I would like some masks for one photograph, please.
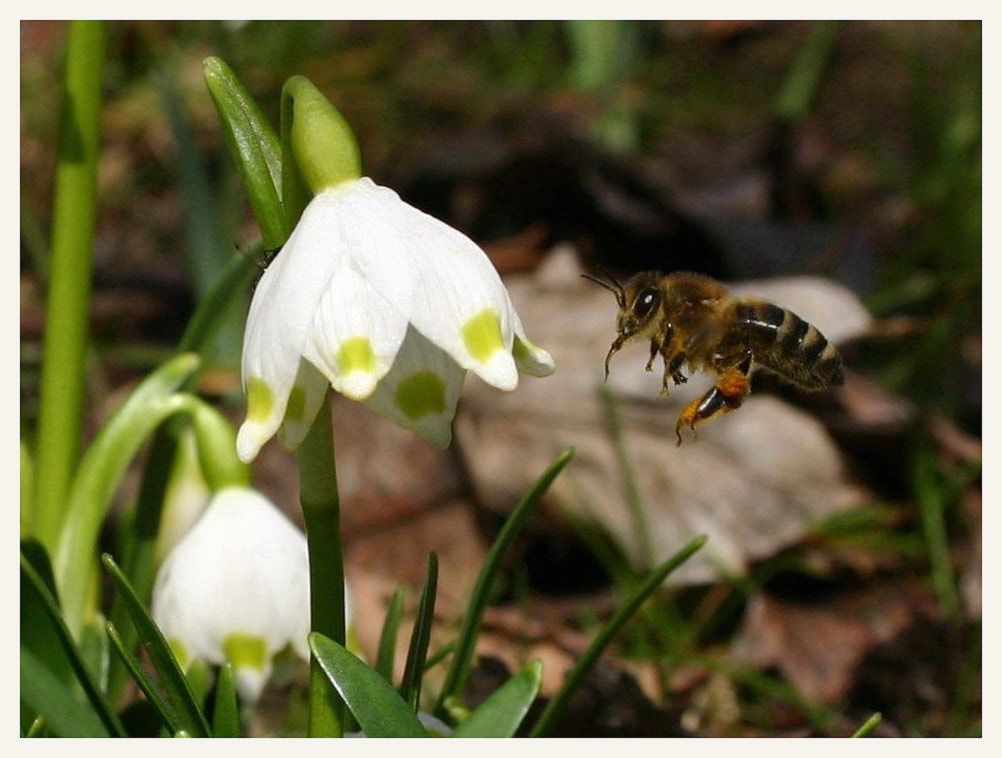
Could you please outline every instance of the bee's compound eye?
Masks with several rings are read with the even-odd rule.
[[[657,289],[649,288],[641,292],[634,305],[634,312],[637,317],[644,318],[651,312],[657,303],[659,294]]]

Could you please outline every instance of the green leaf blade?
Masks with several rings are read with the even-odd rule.
[[[65,522],[52,560],[66,622],[75,635],[79,632],[86,615],[88,599],[88,585],[92,577],[95,548],[101,525],[110,507],[113,494],[130,463],[144,442],[162,421],[172,415],[190,409],[191,396],[176,393],[176,389],[196,371],[200,362],[197,356],[185,353],[170,359],[146,378],[111,417],[89,447],[76,474],[70,494]]]
[[[392,683],[397,637],[403,609],[403,587],[398,587],[389,604],[379,643],[375,668],[388,682]]]
[[[309,641],[312,652],[326,676],[345,702],[367,737],[427,737],[426,732],[408,704],[382,676],[339,644],[318,633],[311,633]]]
[[[81,685],[91,707],[101,722],[106,733],[115,736],[125,736],[124,728],[92,677],[61,615],[57,599],[54,594],[47,559],[41,545],[30,541],[25,543],[21,553],[22,609],[21,638],[31,654],[37,658],[40,665],[56,680],[68,683],[71,672]],[[42,608],[48,619],[41,618]],[[32,557],[25,557],[25,548]]]
[[[452,737],[504,738],[513,736],[524,719],[541,686],[542,663],[535,659],[492,694],[464,721],[453,732]]]
[[[106,737],[113,736],[90,704],[75,697],[71,686],[57,677],[28,649],[22,644],[20,648],[20,696],[36,713],[44,718],[47,730],[54,735],[64,737]]]
[[[122,596],[126,608],[138,633],[140,642],[149,655],[152,664],[159,677],[161,693],[176,714],[176,726],[194,736],[208,736],[210,732],[207,722],[166,640],[139,600],[126,578],[110,556],[106,554],[102,556],[102,562]]]
[[[535,508],[556,477],[573,457],[574,449],[568,447],[539,478],[512,512],[492,545],[479,575],[464,617],[453,660],[433,713],[440,718],[447,718],[447,713],[444,705],[447,699],[454,697],[464,689],[472,663],[480,626],[490,593],[504,558],[528,516]]]
[[[216,687],[216,691],[212,717],[212,731],[214,737],[235,738],[240,736],[240,727],[239,712],[236,688],[232,665],[227,663],[220,668]]]
[[[435,600],[437,589],[438,565],[437,556],[433,551],[429,556],[426,582],[412,632],[409,650],[400,690],[402,697],[411,704],[413,711],[417,712],[420,698],[421,686],[433,622]]]
[[[208,57],[203,63],[204,78],[222,124],[226,141],[241,178],[266,248],[277,248],[284,243],[289,233],[280,199],[282,182],[281,151],[277,135],[246,88],[225,62],[215,57]]]

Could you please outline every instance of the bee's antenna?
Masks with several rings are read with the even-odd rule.
[[[581,274],[581,276],[609,290],[614,293],[618,304],[621,308],[625,307],[625,291],[621,284],[607,271],[603,269],[598,269],[611,283],[611,284],[586,273]]]

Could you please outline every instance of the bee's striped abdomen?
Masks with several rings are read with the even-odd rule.
[[[833,345],[813,326],[792,312],[770,303],[746,301],[738,304],[735,311],[735,326],[729,342],[750,349],[755,362],[808,389],[820,389],[843,383],[841,358]]]

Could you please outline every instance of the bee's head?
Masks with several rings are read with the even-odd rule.
[[[611,346],[605,362],[605,373],[608,378],[610,359],[627,341],[638,334],[646,331],[654,322],[661,299],[661,293],[658,285],[660,277],[659,273],[654,271],[640,273],[631,278],[624,287],[607,272],[602,271],[609,283],[583,273],[584,277],[612,291],[619,307],[617,319],[617,329],[618,335]]]
[[[661,275],[655,271],[641,272],[631,278],[622,289],[622,295],[617,322],[617,330],[621,338],[625,341],[641,333],[646,333],[655,320],[662,298],[659,282]]]

